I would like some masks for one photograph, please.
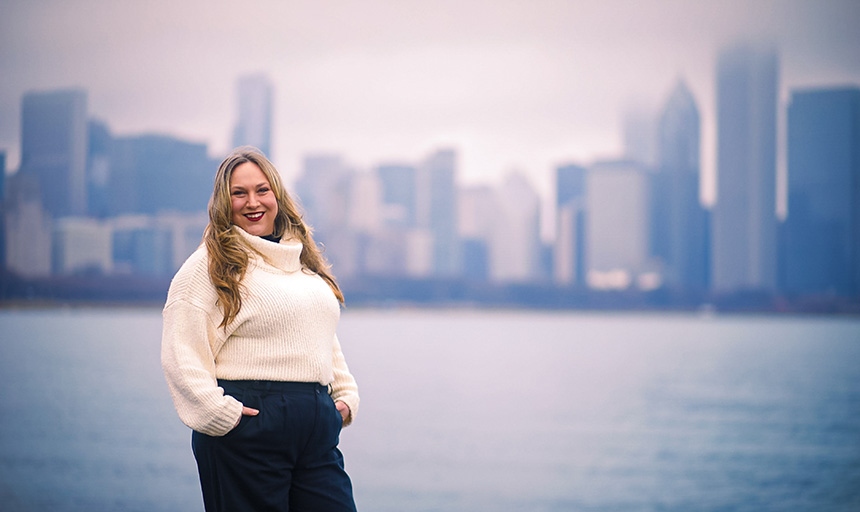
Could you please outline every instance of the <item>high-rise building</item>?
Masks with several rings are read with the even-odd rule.
[[[776,187],[776,129],[778,93],[778,59],[775,49],[742,45],[726,49],[719,56],[717,68],[717,201],[713,210],[712,245],[713,262],[712,288],[719,291],[750,289],[772,289],[776,284],[776,240],[777,222],[775,209]]]
[[[496,204],[497,198],[494,189],[487,185],[474,185],[460,188],[458,192],[458,231],[461,239],[462,259],[462,272],[465,279],[475,281],[486,281],[490,275],[490,242],[496,222],[497,213]]]
[[[42,196],[42,206],[54,217],[87,214],[87,179],[86,175],[87,153],[87,100],[85,91],[76,89],[46,92],[30,92],[24,95],[22,102],[22,140],[20,174],[37,178]]]
[[[0,202],[4,201],[5,193],[6,169],[6,155],[5,151],[0,151]]]
[[[111,227],[107,222],[87,217],[65,217],[55,221],[53,228],[52,261],[52,274],[57,275],[103,275],[112,273],[113,254],[112,247],[112,234]]]
[[[706,290],[709,285],[709,217],[700,200],[700,121],[699,112],[692,94],[683,82],[679,82],[667,100],[661,115],[659,125],[659,163],[652,182],[652,217],[651,240],[652,254],[663,262],[663,282],[668,286],[691,290]]]
[[[169,277],[173,275],[187,258],[200,244],[208,219],[208,214],[202,211],[197,213],[163,213],[156,216],[148,215],[126,215],[110,218],[110,225],[112,233],[112,256],[114,273]]]
[[[516,172],[508,175],[496,192],[492,234],[490,238],[489,262],[490,279],[499,282],[517,282],[524,283],[536,280],[540,275],[542,247],[540,237],[540,201],[537,193],[522,173]]]
[[[129,274],[147,276],[169,275],[170,271],[175,271],[169,261],[171,236],[169,232],[156,224],[155,217],[148,215],[124,215],[110,218],[112,232],[112,250],[113,272],[117,274]]]
[[[355,171],[338,154],[317,154],[304,157],[302,174],[296,184],[297,198],[305,214],[305,220],[314,230],[314,236],[316,241],[325,245],[327,258],[335,268],[338,276],[343,277],[359,274],[363,271],[362,262],[364,252],[359,237],[350,228],[350,218],[353,178]]]
[[[383,218],[386,225],[402,227],[414,227],[416,222],[416,170],[414,166],[405,164],[383,164],[376,167],[376,173],[382,185]]]
[[[0,274],[6,269],[6,234],[5,211],[5,194],[6,172],[6,155],[4,151],[0,151]]]
[[[381,182],[376,173],[361,172],[352,174],[349,181],[348,200],[347,225],[353,232],[373,234],[378,233],[383,226],[382,206],[383,202],[382,198],[383,194]]]
[[[238,119],[235,126],[233,140],[234,146],[250,145],[259,149],[270,159],[272,158],[271,147],[272,116],[273,104],[273,89],[270,79],[264,74],[252,74],[240,77],[237,84],[238,96]]]
[[[586,248],[585,224],[586,220],[586,192],[585,187],[587,170],[583,167],[572,164],[567,164],[556,168],[556,238],[553,254],[553,280],[558,283],[566,285],[575,284],[585,284],[586,266],[585,260]]]
[[[857,296],[860,292],[860,87],[793,91],[788,109],[788,214],[782,230],[780,277],[781,288],[792,293],[831,293]]]
[[[10,177],[6,195],[4,220],[5,224],[6,245],[5,249],[6,267],[9,271],[23,277],[42,277],[51,275],[52,236],[52,225],[50,217],[43,207],[39,181],[36,176],[23,174],[19,172]]]
[[[625,108],[622,119],[622,132],[624,155],[624,159],[636,161],[648,168],[655,166],[657,156],[657,116],[651,107],[640,104],[632,103]]]
[[[626,288],[637,283],[640,277],[651,270],[649,266],[648,222],[650,201],[647,171],[636,161],[606,161],[593,164],[586,174],[586,240],[587,283],[594,288]]]
[[[92,216],[103,218],[108,216],[111,193],[109,186],[112,144],[113,138],[106,124],[95,120],[89,120],[88,125],[87,180],[88,213]]]
[[[306,214],[305,220],[314,228],[317,241],[325,241],[330,234],[347,225],[349,206],[349,187],[352,170],[339,154],[317,154],[304,157],[302,174],[296,184],[297,198],[301,204]]]
[[[107,212],[112,216],[134,213],[154,214],[166,211],[197,212],[205,211],[211,194],[218,163],[208,158],[206,145],[159,135],[114,138],[111,143],[110,166],[107,182],[108,194],[104,201]]]
[[[445,149],[433,153],[418,165],[416,180],[416,217],[418,226],[427,230],[432,237],[434,270],[436,276],[454,276],[460,274],[460,245],[457,229],[457,211],[456,178],[457,156],[455,150]]]

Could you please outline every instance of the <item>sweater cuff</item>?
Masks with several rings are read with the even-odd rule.
[[[238,420],[241,420],[243,404],[231,397],[228,406],[229,410],[229,414],[220,414],[212,418],[206,425],[201,427],[198,431],[204,434],[215,437],[220,437],[225,435],[231,431],[236,425]]]

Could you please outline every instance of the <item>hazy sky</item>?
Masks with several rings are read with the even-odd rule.
[[[212,154],[221,157],[228,149],[236,115],[235,80],[242,73],[266,71],[276,86],[273,159],[288,180],[299,174],[302,155],[311,152],[337,152],[363,169],[384,161],[415,161],[442,145],[459,148],[462,182],[492,181],[514,168],[526,171],[534,184],[545,190],[555,165],[569,160],[584,163],[620,155],[622,116],[631,109],[659,107],[680,77],[687,81],[703,114],[704,168],[713,177],[715,59],[720,46],[740,38],[772,41],[779,45],[783,101],[794,87],[860,84],[860,2],[855,0],[715,1],[644,0],[574,1],[389,0],[339,1],[134,1],[0,0],[0,150],[6,150],[10,167],[19,165],[20,98],[25,91],[79,86],[87,89],[90,115],[107,122],[115,135],[161,132],[208,143]]]

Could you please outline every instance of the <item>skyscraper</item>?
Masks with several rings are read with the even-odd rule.
[[[569,164],[556,168],[556,240],[553,257],[553,280],[561,284],[584,284],[586,267],[585,260],[585,252],[586,192],[585,187],[587,170],[577,165]]]
[[[496,191],[488,185],[472,185],[458,189],[458,229],[461,239],[463,277],[468,280],[483,281],[488,280],[490,273],[490,247],[497,216],[497,202]]]
[[[87,185],[88,212],[91,216],[100,217],[106,217],[109,213],[109,203],[112,191],[109,187],[111,168],[111,153],[113,138],[107,125],[101,121],[92,120],[88,121],[88,142]]]
[[[6,171],[5,173],[6,165],[6,155],[5,151],[0,151],[0,203],[2,203],[4,199],[5,195],[5,187]]]
[[[679,82],[667,100],[659,120],[658,168],[653,177],[652,201],[654,216],[652,220],[652,252],[664,262],[663,281],[669,286],[685,289],[705,290],[709,284],[709,231],[707,211],[702,207],[699,196],[700,180],[700,121],[699,112],[692,94],[683,82]]]
[[[416,171],[414,166],[403,164],[383,164],[376,167],[376,173],[380,180],[382,187],[383,215],[386,225],[404,227],[414,227],[416,220]]]
[[[316,154],[305,156],[303,163],[303,172],[295,185],[298,198],[306,214],[305,220],[314,228],[317,241],[324,242],[336,232],[345,228],[348,224],[349,198],[349,185],[353,170],[338,154]]]
[[[53,275],[98,274],[108,274],[112,272],[112,233],[110,225],[103,221],[91,218],[81,217],[68,217],[56,220],[53,227],[52,258],[52,271]]]
[[[429,231],[432,237],[434,270],[435,275],[451,277],[460,273],[460,244],[457,229],[456,162],[456,151],[449,149],[435,151],[418,166],[416,178],[417,189],[416,204],[416,211],[418,226]]]
[[[6,267],[6,240],[5,205],[5,191],[6,175],[5,171],[6,167],[6,156],[5,151],[0,151],[0,274]]]
[[[648,239],[648,216],[650,201],[647,171],[636,161],[605,161],[592,164],[586,175],[586,231],[587,237],[586,248],[587,278],[589,286],[599,288],[626,288],[649,270]]]
[[[540,237],[540,200],[538,194],[522,173],[516,172],[508,175],[496,192],[492,234],[490,238],[490,276],[492,280],[502,282],[529,282],[537,279],[540,271],[541,244]]]
[[[33,177],[38,181],[43,208],[54,217],[85,214],[87,209],[87,179],[86,175],[87,153],[87,103],[85,91],[76,89],[45,92],[31,92],[24,95],[22,102],[22,144],[20,174]]]
[[[860,87],[847,88],[815,89],[793,92],[788,110],[788,214],[782,232],[780,280],[781,288],[791,293],[833,293],[857,296],[860,292],[860,151]]]
[[[238,81],[238,119],[235,126],[233,140],[234,146],[250,145],[259,149],[270,159],[272,158],[271,149],[272,112],[273,106],[273,87],[268,77],[263,74],[253,74],[240,77]]]
[[[155,135],[143,135],[130,137],[118,137],[112,140],[110,146],[110,167],[106,188],[109,192],[104,201],[106,210],[112,216],[130,213],[142,213],[153,214],[164,211],[198,212],[205,211],[212,188],[213,178],[219,162],[209,160],[206,144],[181,140],[169,136]]]
[[[778,61],[775,49],[742,45],[729,48],[719,55],[717,70],[717,201],[713,211],[713,289],[721,291],[748,289],[773,289],[776,277],[776,232],[777,224],[775,210],[776,182],[776,123],[778,80]]]
[[[337,154],[317,154],[304,157],[302,174],[296,183],[296,193],[307,223],[314,228],[314,239],[325,246],[327,258],[337,270],[338,276],[347,277],[361,273],[363,269],[363,253],[361,237],[350,228],[351,201],[355,170]]]
[[[622,133],[624,153],[623,158],[627,160],[633,160],[649,168],[655,166],[657,155],[657,116],[651,107],[631,102],[625,109],[622,118]]]
[[[36,176],[19,172],[10,177],[6,193],[4,227],[6,240],[5,255],[5,265],[8,270],[23,277],[43,277],[51,274],[52,240],[52,221],[43,208],[39,181]]]

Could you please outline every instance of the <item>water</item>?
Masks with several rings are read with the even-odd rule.
[[[362,403],[357,422],[343,432],[341,446],[354,483],[360,511],[825,511],[860,510],[860,319],[788,317],[552,313],[526,312],[346,310],[339,331],[347,359],[360,385]],[[160,310],[82,309],[78,310],[0,311],[0,373],[0,509],[8,511],[202,511],[188,430],[176,419],[159,366]]]

